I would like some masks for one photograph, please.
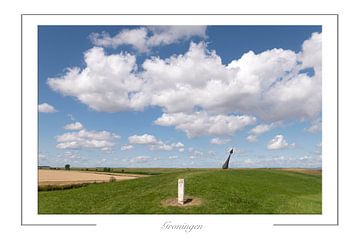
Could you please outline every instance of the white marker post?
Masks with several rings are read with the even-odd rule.
[[[178,179],[178,203],[180,204],[184,204],[185,200],[184,199],[185,192],[184,194],[185,188],[184,183],[184,179]]]

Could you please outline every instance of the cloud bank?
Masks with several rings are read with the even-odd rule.
[[[64,95],[74,97],[94,110],[104,112],[141,111],[148,107],[160,107],[164,113],[154,123],[158,125],[174,127],[179,130],[185,132],[187,137],[232,135],[237,131],[255,123],[257,119],[271,123],[289,120],[312,120],[320,115],[321,109],[321,33],[315,33],[303,43],[301,51],[297,53],[291,50],[279,49],[273,49],[258,53],[250,51],[226,65],[215,51],[208,49],[205,42],[191,43],[187,52],[167,58],[153,57],[145,60],[140,67],[136,64],[136,56],[128,53],[106,54],[104,48],[98,46],[111,46],[116,47],[130,41],[135,48],[146,50],[151,46],[167,44],[201,33],[200,29],[191,31],[168,29],[159,30],[147,28],[140,28],[118,33],[116,37],[98,36],[92,37],[97,46],[90,49],[83,55],[86,66],[82,69],[77,67],[69,68],[65,74],[59,77],[49,78],[47,82],[50,88]],[[249,135],[249,141],[254,141],[261,133],[254,132]],[[135,41],[132,34],[138,37],[144,36],[144,40]],[[315,70],[313,75],[306,73],[309,68]],[[134,33],[130,31],[141,31]]]

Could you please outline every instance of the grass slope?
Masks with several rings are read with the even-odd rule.
[[[228,170],[208,169],[183,169],[170,171],[162,170],[161,174],[132,180],[115,182],[103,184],[92,184],[85,187],[65,190],[39,192],[38,210],[40,214],[167,214],[181,214],[185,213],[196,214],[300,214],[318,214],[322,213],[321,175],[317,175],[269,169],[251,169],[247,170],[233,169]],[[161,200],[177,197],[177,178],[185,178],[185,195],[200,198],[204,201],[201,206],[181,207],[162,206]]]

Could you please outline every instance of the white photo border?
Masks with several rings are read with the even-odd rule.
[[[22,102],[21,111],[22,115],[21,144],[21,225],[56,226],[82,226],[109,225],[119,227],[120,224],[123,231],[136,231],[136,225],[141,224],[144,231],[156,233],[165,221],[202,225],[209,231],[214,230],[235,230],[240,224],[250,228],[255,226],[264,225],[286,226],[309,225],[319,226],[326,225],[339,225],[338,194],[339,181],[338,166],[339,162],[338,151],[338,24],[339,18],[338,14],[118,14],[21,14],[21,88]],[[322,215],[290,214],[286,215],[254,214],[236,214],[232,215],[224,214],[205,214],[197,215],[191,214],[183,215],[161,214],[144,215],[140,214],[98,215],[38,215],[38,162],[38,44],[38,25],[78,25],[164,25],[164,21],[168,25],[300,25],[322,25],[322,30],[323,78],[322,87],[322,116],[323,120],[322,143]]]

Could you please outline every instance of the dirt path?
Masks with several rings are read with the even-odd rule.
[[[116,181],[125,180],[135,179],[140,177],[144,177],[144,175],[137,175],[133,174],[129,175],[123,174],[109,174],[90,172],[73,171],[57,170],[45,170],[41,169],[39,172],[39,185],[62,185],[82,183],[108,182],[111,178],[115,178]]]

